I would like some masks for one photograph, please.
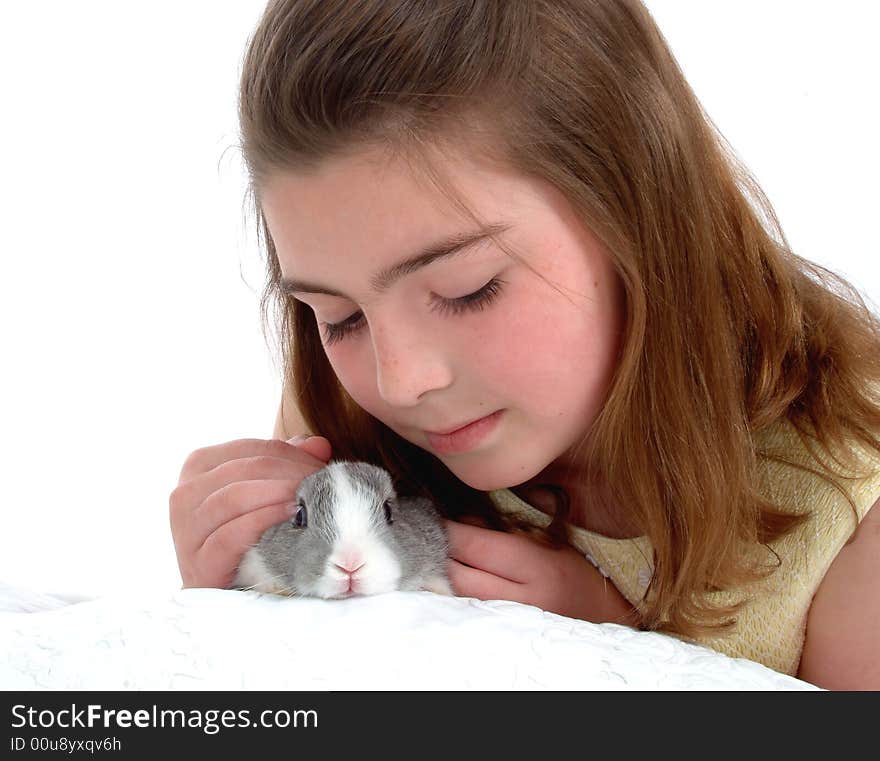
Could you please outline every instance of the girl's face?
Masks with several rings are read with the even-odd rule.
[[[485,238],[422,266],[396,267],[400,262],[438,248],[437,243],[475,233],[474,224],[457,213],[445,197],[417,180],[404,163],[380,162],[371,154],[327,162],[316,174],[278,174],[262,190],[262,207],[290,294],[313,308],[329,362],[348,393],[365,410],[407,440],[436,455],[462,482],[483,491],[520,485],[554,464],[563,469],[567,452],[581,440],[600,408],[615,368],[623,319],[623,293],[609,257],[561,194],[549,184],[461,159],[446,159],[448,175],[478,217],[501,232],[501,239],[561,292]],[[498,412],[481,435],[437,439],[426,432],[444,432]]]

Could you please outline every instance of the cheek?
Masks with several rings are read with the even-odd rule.
[[[487,373],[491,373],[497,388],[505,388],[512,399],[541,417],[553,420],[570,415],[581,418],[593,412],[604,394],[616,360],[616,332],[615,315],[607,302],[598,296],[570,301],[546,284],[517,300],[517,308],[509,310],[507,333],[503,340],[487,341],[483,363]]]
[[[324,348],[324,352],[336,376],[349,394],[363,385],[366,373],[364,353],[361,347],[362,341],[360,337],[354,341],[347,339],[336,345]]]
[[[468,335],[466,345],[462,345],[460,354],[474,380],[496,388],[509,383],[514,388],[521,386],[534,360],[534,348],[542,333],[540,315],[535,313],[535,308],[527,291],[523,293],[513,293],[504,302],[474,321],[474,330]]]
[[[563,359],[572,348],[572,339],[581,329],[578,325],[585,319],[558,292],[535,276],[526,276],[519,284],[486,322],[486,333],[478,337],[480,345],[480,355],[487,354],[507,377],[513,378],[531,370],[541,372],[555,368],[546,368],[548,358]]]
[[[376,385],[372,346],[368,337],[364,335],[352,340],[346,339],[335,345],[325,348],[325,354],[340,383],[352,399],[369,411],[371,406],[371,399],[376,396]]]

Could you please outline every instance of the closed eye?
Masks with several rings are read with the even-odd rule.
[[[505,281],[497,277],[493,277],[487,284],[475,292],[455,299],[448,299],[433,296],[432,310],[444,314],[451,313],[456,315],[469,311],[480,311],[492,303],[498,296]],[[358,312],[338,323],[323,323],[325,344],[331,345],[347,337],[360,330],[365,325],[362,312]]]

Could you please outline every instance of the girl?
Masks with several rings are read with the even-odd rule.
[[[172,529],[184,586],[227,586],[243,553],[268,527],[285,519],[300,480],[333,458],[369,460],[390,469],[401,492],[434,498],[449,520],[450,577],[458,595],[525,602],[568,616],[660,631],[756,661],[828,688],[880,688],[880,594],[873,580],[880,566],[880,438],[880,322],[847,282],[791,252],[769,202],[702,110],[650,15],[638,0],[278,0],[269,3],[248,47],[240,87],[241,144],[269,264],[263,310],[276,306],[286,388],[272,440],[246,439],[197,450],[188,457],[170,501]]]

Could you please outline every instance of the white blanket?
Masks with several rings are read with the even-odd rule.
[[[598,625],[547,613],[535,607],[506,601],[482,601],[423,592],[401,592],[343,600],[294,599],[241,591],[190,589],[133,598],[116,596],[75,603],[0,585],[0,689],[120,690],[215,690],[545,690],[810,690],[818,688],[750,661],[736,659],[662,635],[611,624]]]

